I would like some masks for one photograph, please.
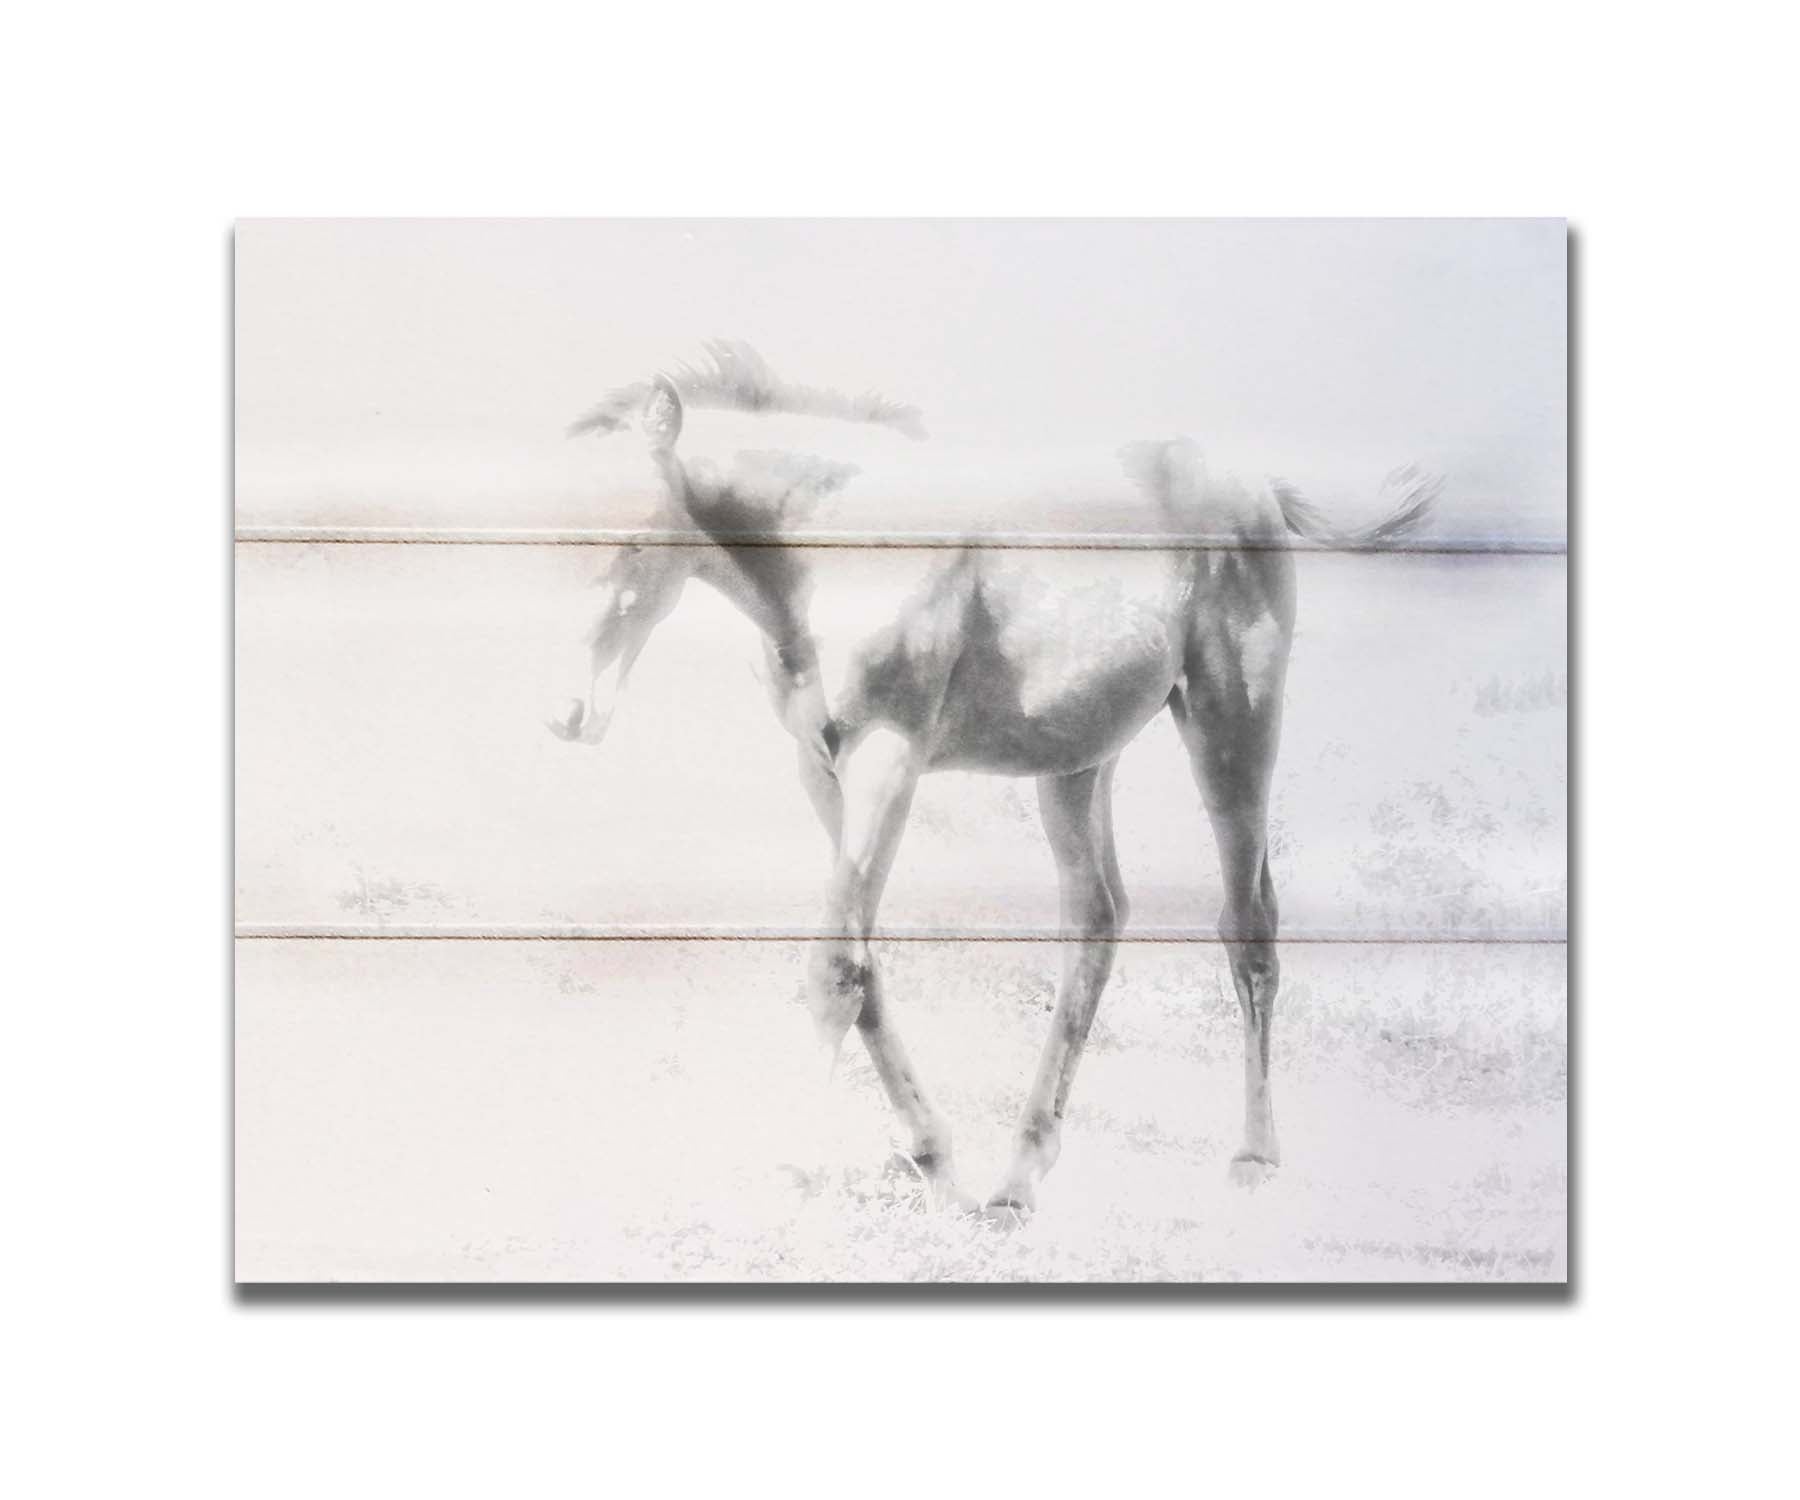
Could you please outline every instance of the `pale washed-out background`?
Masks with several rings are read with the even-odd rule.
[[[241,1278],[1553,1278],[1565,1275],[1566,571],[1563,226],[1549,222],[1248,223],[251,223],[240,228],[238,282],[238,1270]],[[615,449],[559,437],[584,405],[721,334],[752,340],[784,374],[918,402],[932,437],[919,446],[848,432],[839,441],[869,472],[834,514],[879,540],[980,530],[1053,536],[1143,529],[1129,489],[1056,485],[1127,439],[1186,433],[1250,476],[1279,471],[1348,520],[1364,519],[1386,469],[1420,461],[1448,481],[1426,552],[1300,557],[1300,613],[1274,811],[1274,861],[1288,943],[1276,1030],[1276,1104],[1287,1162],[1275,1186],[1249,1198],[1223,1182],[1240,1083],[1235,1016],[1209,935],[1219,902],[1216,858],[1170,726],[1153,724],[1121,762],[1117,823],[1135,936],[1107,993],[1043,1213],[1015,1237],[915,1212],[907,1183],[882,1176],[887,1113],[860,1065],[822,1094],[799,1003],[800,943],[815,924],[826,851],[756,680],[751,628],[697,586],[652,641],[603,749],[558,744],[536,720],[567,682],[599,547],[516,543],[535,532],[631,526],[643,506]],[[950,775],[926,780],[882,912],[897,1019],[973,1163],[995,1165],[1049,1016],[1055,881],[1026,784]],[[1018,471],[1048,477],[1019,504],[981,478]]]

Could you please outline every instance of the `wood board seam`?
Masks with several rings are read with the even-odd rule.
[[[727,546],[897,550],[986,549],[993,550],[1103,551],[1246,551],[1267,550],[1397,556],[1567,556],[1567,541],[1552,539],[1428,539],[1423,541],[1328,545],[1300,537],[1265,543],[1233,538],[1212,538],[1170,533],[922,533],[878,534],[820,532],[795,535],[748,533],[730,538]],[[573,546],[710,546],[718,543],[683,533],[541,528],[283,527],[237,527],[233,541],[244,545]]]
[[[819,929],[772,929],[752,931],[694,928],[628,930],[585,927],[396,925],[389,927],[334,926],[329,924],[237,924],[233,937],[244,941],[366,941],[698,943],[702,942],[791,943],[831,940],[832,935]],[[1275,940],[1283,946],[1567,946],[1567,933],[1508,932],[1493,934],[1282,934]],[[945,930],[875,931],[870,940],[883,943],[1052,943],[1064,940],[1053,928],[1007,932],[961,932]],[[1222,946],[1225,940],[1216,935],[1168,930],[1122,934],[1116,941],[1123,944]]]

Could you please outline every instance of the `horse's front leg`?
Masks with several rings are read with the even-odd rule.
[[[884,1088],[909,1137],[909,1155],[939,1204],[961,1208],[973,1204],[955,1185],[949,1129],[926,1095],[888,1019],[877,966],[869,941],[881,894],[904,827],[920,769],[919,757],[910,740],[895,731],[877,727],[840,761],[837,777],[841,825],[827,908],[826,933],[815,945],[809,972],[809,999],[821,1042],[835,1056],[851,1026],[856,1026]]]
[[[1062,980],[1050,1034],[1017,1127],[1012,1162],[1003,1185],[987,1203],[987,1216],[1007,1225],[1019,1222],[1035,1208],[1038,1185],[1058,1158],[1063,1117],[1088,1034],[1113,963],[1114,946],[1124,921],[1124,898],[1112,845],[1110,795],[1113,765],[1109,764],[1067,776],[1041,778],[1038,784],[1041,817],[1058,864],[1064,946]]]

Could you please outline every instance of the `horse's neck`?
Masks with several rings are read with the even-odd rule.
[[[791,677],[807,675],[816,667],[817,653],[808,616],[812,581],[809,548],[762,545],[719,548],[700,574],[756,626],[763,639],[772,666]]]
[[[712,579],[731,602],[755,624],[762,636],[766,671],[765,680],[776,715],[786,730],[822,764],[831,763],[837,741],[823,689],[818,648],[809,617],[811,562],[807,548],[737,548]]]

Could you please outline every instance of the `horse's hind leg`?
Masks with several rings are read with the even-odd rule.
[[[890,1101],[909,1134],[911,1159],[941,1204],[972,1206],[955,1186],[949,1128],[928,1099],[888,1019],[877,966],[869,941],[880,897],[906,821],[920,768],[912,743],[893,731],[878,728],[863,739],[839,766],[837,781],[841,789],[841,828],[829,895],[826,936],[815,943],[809,971],[809,998],[821,1041],[835,1053],[852,1024],[857,1028]]]
[[[1281,657],[1263,670],[1260,679],[1246,683],[1242,662],[1229,655],[1199,650],[1190,656],[1184,692],[1178,688],[1170,704],[1185,743],[1218,845],[1225,891],[1219,926],[1243,1018],[1245,1037],[1245,1134],[1232,1166],[1232,1177],[1252,1186],[1280,1162],[1270,1095],[1271,1030],[1280,972],[1276,948],[1278,909],[1267,857],[1267,808],[1281,712]]]
[[[1110,805],[1114,761],[1103,766],[1067,776],[1041,778],[1038,783],[1040,811],[1058,866],[1064,947],[1062,980],[1052,1027],[1018,1125],[1012,1162],[1004,1184],[987,1205],[991,1218],[1021,1218],[1035,1207],[1037,1187],[1059,1155],[1061,1126],[1085,1042],[1113,962],[1115,943],[1124,921],[1124,897],[1113,846]]]

